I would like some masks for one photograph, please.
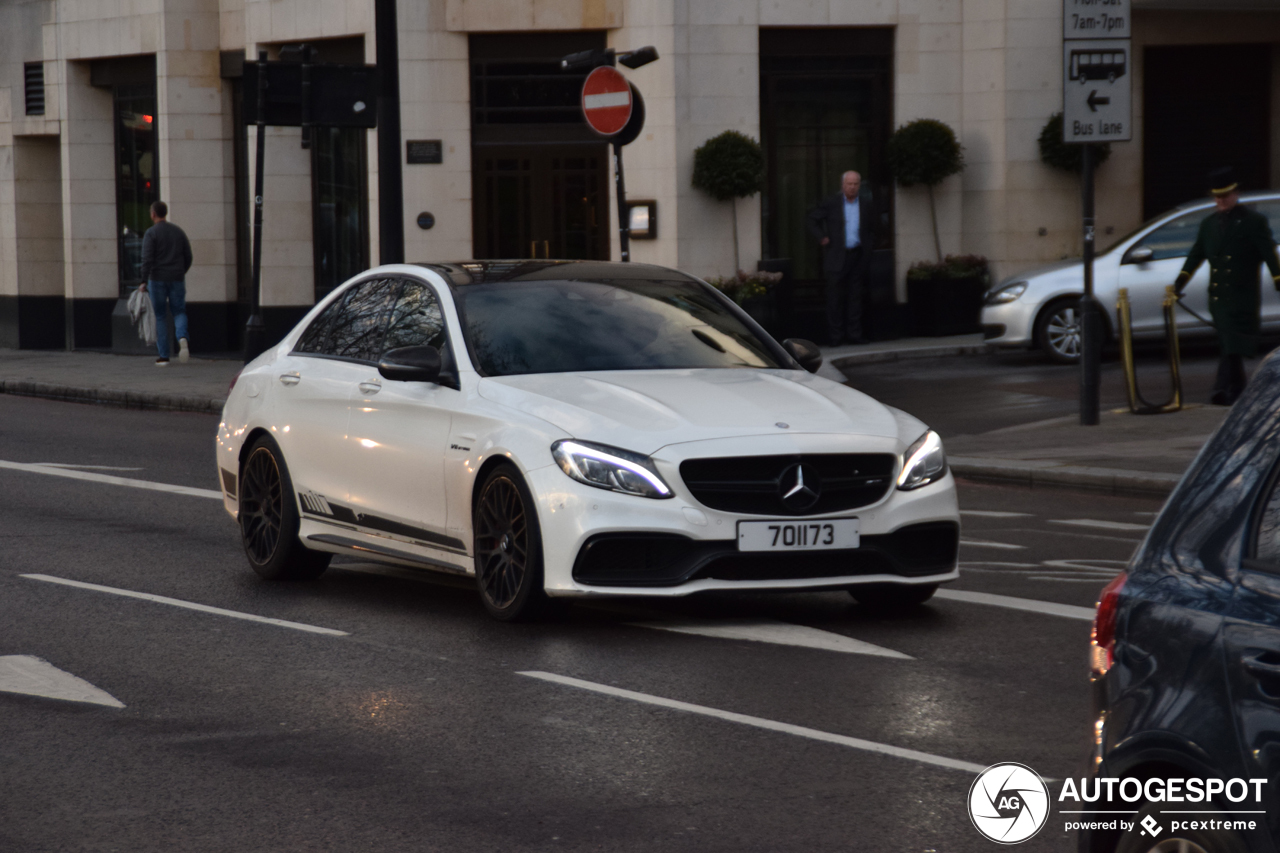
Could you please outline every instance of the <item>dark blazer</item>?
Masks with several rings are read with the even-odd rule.
[[[1280,289],[1280,263],[1267,217],[1249,206],[1238,204],[1226,213],[1214,212],[1201,221],[1198,234],[1176,283],[1180,292],[1203,261],[1208,260],[1210,264],[1209,307],[1220,337],[1223,354],[1253,357],[1258,351],[1260,324],[1259,266],[1265,263],[1276,285]]]
[[[842,192],[821,200],[808,214],[808,230],[818,242],[825,236],[831,241],[823,249],[823,269],[826,274],[838,274],[843,267],[845,248],[844,196]],[[865,193],[860,193],[858,197],[860,216],[860,238],[863,249],[860,274],[865,277],[869,269],[871,255],[876,243],[876,223],[874,211]]]

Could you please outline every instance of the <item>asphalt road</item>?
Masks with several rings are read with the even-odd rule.
[[[684,600],[578,605],[550,624],[505,625],[489,620],[470,585],[459,579],[340,560],[316,583],[271,586],[247,569],[232,522],[213,498],[74,478],[4,464],[31,463],[151,483],[215,489],[211,416],[121,410],[0,396],[0,657],[34,656],[109,693],[123,708],[0,692],[0,851],[417,851],[421,850],[986,851],[991,845],[972,828],[964,807],[974,771],[952,767],[1018,760],[1048,777],[1078,776],[1088,749],[1086,674],[1087,610],[1037,613],[1038,601],[1086,608],[1130,555],[1159,501],[961,483],[964,577],[953,590],[1014,598],[981,604],[943,596],[908,614],[871,613],[843,593],[721,594]],[[1074,844],[1056,816],[1022,849],[1068,851]],[[123,590],[230,611],[210,612],[120,595]],[[293,626],[245,620],[244,615],[289,621]]]

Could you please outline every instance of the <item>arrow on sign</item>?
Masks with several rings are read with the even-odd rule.
[[[1091,91],[1087,99],[1087,104],[1092,112],[1096,112],[1099,105],[1109,105],[1111,101],[1110,97],[1106,96],[1102,97],[1097,97],[1097,89]]]

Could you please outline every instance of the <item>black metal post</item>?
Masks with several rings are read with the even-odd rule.
[[[623,146],[614,142],[613,146],[615,161],[615,167],[616,189],[619,221],[620,262],[630,262],[629,244],[630,236],[629,219],[626,202],[626,194],[622,152]]]
[[[243,355],[245,364],[251,361],[265,349],[265,326],[261,315],[260,296],[263,212],[266,98],[267,80],[267,51],[259,51],[257,67],[256,158],[255,163],[254,216],[254,229],[251,288],[250,293],[250,315],[245,327]]]
[[[1083,168],[1082,173],[1083,253],[1084,294],[1080,302],[1081,346],[1080,406],[1080,421],[1082,425],[1099,425],[1100,393],[1101,310],[1094,294],[1093,268],[1095,244],[1095,208],[1093,146],[1085,143],[1082,147]]]
[[[301,70],[301,149],[311,149],[311,62],[313,50],[309,45],[302,45],[301,50],[302,59]]]
[[[375,0],[375,39],[379,76],[377,150],[378,154],[379,230],[379,254],[381,263],[403,263],[405,258],[401,147],[401,135],[396,0]]]

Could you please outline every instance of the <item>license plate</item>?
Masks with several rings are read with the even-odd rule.
[[[791,551],[814,550],[854,549],[860,546],[859,519],[853,518],[805,522],[763,521],[738,522],[738,551]]]

